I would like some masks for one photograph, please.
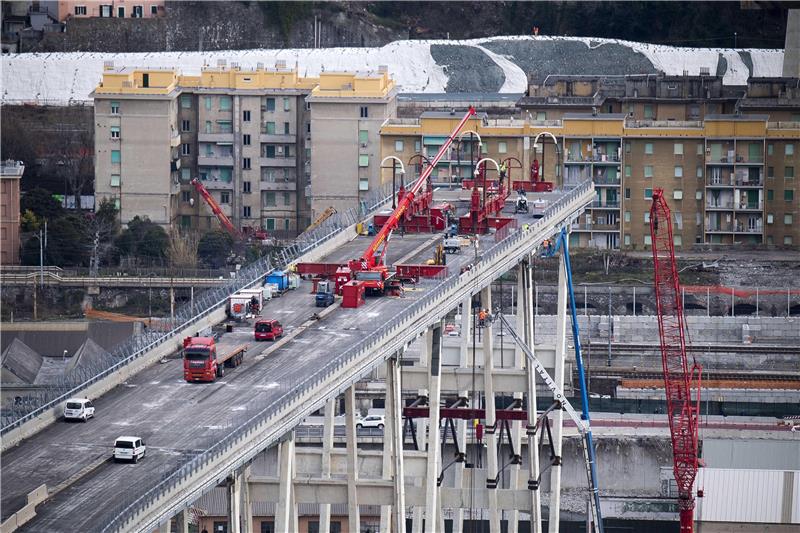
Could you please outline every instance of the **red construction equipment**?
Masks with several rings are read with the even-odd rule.
[[[342,289],[346,283],[352,280],[364,281],[365,288],[373,293],[383,293],[388,289],[396,288],[400,281],[394,278],[394,272],[390,272],[385,262],[386,253],[388,249],[388,244],[392,234],[398,227],[404,215],[413,203],[415,198],[429,178],[433,170],[444,155],[455,137],[461,130],[470,118],[477,112],[471,107],[442,145],[439,151],[428,166],[424,168],[416,182],[408,189],[404,191],[391,215],[386,219],[381,228],[360,258],[349,261],[346,265],[339,265],[335,273],[337,294],[342,294]],[[325,265],[302,263],[297,265],[297,272],[301,274],[320,274],[331,271],[329,266]]]
[[[500,229],[511,221],[512,217],[499,217],[509,193],[510,179],[494,181],[479,178],[472,182],[472,190],[469,213],[459,217],[459,234],[480,234],[487,233],[490,227]],[[487,186],[479,190],[480,183]],[[498,185],[492,187],[493,182]]]
[[[223,212],[219,205],[201,182],[196,177],[190,182],[207,203],[211,209],[213,214],[217,217],[220,223],[223,227],[235,240],[240,240],[242,237],[241,231],[237,230],[228,217]]]
[[[650,214],[650,225],[654,266],[654,285],[659,327],[667,411],[673,450],[674,476],[677,483],[681,533],[693,533],[693,511],[695,504],[693,486],[698,467],[698,421],[700,402],[700,385],[701,367],[695,362],[690,372],[688,367],[681,292],[674,252],[671,212],[664,198],[663,189],[654,189]],[[693,381],[697,386],[696,402],[692,402],[691,392]]]

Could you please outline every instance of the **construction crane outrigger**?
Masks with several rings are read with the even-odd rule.
[[[695,506],[693,487],[698,468],[698,432],[701,377],[702,367],[695,362],[691,371],[688,367],[686,351],[685,327],[679,278],[675,259],[671,212],[665,201],[663,189],[657,188],[653,193],[650,214],[650,226],[654,268],[654,287],[658,318],[667,411],[673,450],[674,476],[677,484],[680,521],[680,533],[693,533],[693,510]],[[697,400],[693,405],[691,394],[692,382],[697,383]],[[698,496],[702,496],[702,491],[698,491]]]

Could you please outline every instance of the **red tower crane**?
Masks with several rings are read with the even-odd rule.
[[[223,228],[237,241],[241,239],[242,235],[235,227],[228,217],[224,214],[221,208],[201,182],[196,178],[195,178],[190,182],[210,207],[213,213],[218,219]]]
[[[695,363],[690,371],[688,366],[680,285],[674,252],[673,236],[670,210],[666,203],[662,189],[654,189],[650,214],[650,226],[654,264],[654,286],[658,317],[667,411],[673,450],[674,477],[677,483],[681,533],[693,533],[693,510],[695,506],[693,487],[698,467],[698,423],[700,400],[700,385],[701,367]],[[693,381],[697,384],[697,402],[692,402],[691,392]]]

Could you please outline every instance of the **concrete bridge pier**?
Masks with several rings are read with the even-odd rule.
[[[297,517],[297,508],[294,502],[294,494],[293,481],[295,470],[295,447],[294,430],[280,443],[279,450],[279,494],[276,511],[275,529],[276,533],[290,533],[298,530]]]
[[[347,460],[348,471],[347,476],[348,527],[352,531],[360,531],[360,516],[358,504],[357,484],[358,480],[358,459],[356,417],[355,388],[351,386],[347,389],[345,393]]]
[[[495,395],[493,383],[494,355],[494,349],[493,344],[494,338],[492,322],[488,321],[484,326],[483,337],[483,353],[485,420],[485,438],[487,449],[487,472],[486,487],[488,491],[489,519],[490,532],[495,533],[500,533],[500,515],[497,502],[498,461],[497,448],[497,427],[495,407]],[[492,313],[491,285],[481,291],[481,304],[488,312]]]
[[[440,414],[439,407],[441,403],[441,349],[442,333],[441,322],[429,329],[431,341],[430,349],[428,353],[430,357],[429,364],[430,371],[429,378],[429,422],[431,430],[430,441],[427,454],[425,532],[434,533],[440,528],[439,523],[441,519],[441,509],[439,497],[438,477],[441,469],[441,446],[438,438],[440,422]]]
[[[469,356],[469,344],[472,333],[471,330],[471,320],[472,314],[471,305],[472,299],[468,297],[461,304],[461,322],[460,326],[461,339],[459,355],[459,368],[466,368],[470,366]],[[466,452],[467,444],[467,421],[460,419],[456,421],[456,431],[459,444],[461,451]],[[465,461],[463,462],[457,462],[454,466],[454,488],[459,489],[463,489]],[[463,526],[464,510],[460,508],[453,509],[453,533],[463,533]],[[469,391],[465,390],[458,391],[459,398],[467,399],[467,403],[464,407],[469,407]]]
[[[333,447],[334,421],[335,399],[327,400],[324,410],[324,419],[322,443],[321,470],[321,479],[330,479],[331,471],[331,451]],[[331,510],[330,503],[320,503],[319,530],[320,533],[330,533],[330,528]]]
[[[393,468],[394,490],[395,501],[393,506],[394,512],[393,517],[394,529],[395,533],[406,533],[405,479],[404,458],[402,407],[403,409],[400,363],[399,359],[402,358],[402,351],[389,360],[389,371],[387,375],[387,387],[392,394],[388,404],[391,415],[392,433]]]
[[[528,417],[526,430],[528,442],[528,455],[530,470],[528,485],[531,498],[531,533],[542,533],[541,506],[541,488],[533,485],[540,475],[539,456],[537,446],[537,433],[536,429],[537,413],[536,371],[531,364],[526,363],[527,390],[528,404]],[[533,273],[531,260],[519,264],[517,318],[517,325],[524,340],[531,350],[535,351],[533,339],[534,327],[533,321],[534,309]],[[521,351],[519,347],[516,347],[515,353]]]
[[[230,533],[252,533],[252,502],[250,496],[249,482],[250,472],[250,467],[248,464],[229,478],[227,487],[228,491],[228,508],[229,512],[228,521],[230,525]]]

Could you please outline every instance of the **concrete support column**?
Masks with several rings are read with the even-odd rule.
[[[416,429],[417,441],[420,451],[425,451],[428,447],[428,438],[429,418],[417,418],[411,423],[416,423]],[[427,329],[424,335],[423,343],[419,361],[419,366],[427,368],[430,363],[432,340],[432,329]],[[412,533],[420,533],[423,531],[424,512],[424,507],[414,506],[412,514]],[[428,397],[428,391],[424,389],[419,389],[418,395]],[[415,486],[424,489],[424,481],[415,480]]]
[[[555,365],[552,377],[560,391],[564,389],[564,365],[566,354],[567,303],[566,267],[563,253],[559,254],[558,285],[558,303],[556,320]],[[554,443],[554,454],[556,458],[556,462],[551,469],[550,480],[549,533],[559,533],[560,508],[561,469],[563,422],[563,410],[558,409],[553,414],[553,422],[552,435]]]
[[[397,358],[390,358],[390,364],[389,385],[392,391],[392,396],[389,405],[392,412],[392,422],[394,426],[392,431],[393,445],[395,501],[394,510],[394,530],[398,533],[405,533],[406,529],[405,484],[404,474],[403,453],[402,388],[400,366]]]
[[[439,410],[441,395],[441,323],[437,324],[430,328],[432,340],[430,353],[429,396],[429,411],[430,429],[427,459],[426,490],[426,532],[436,533],[439,525],[440,508],[439,491],[437,480],[441,467],[441,449],[439,428],[440,414]]]
[[[495,401],[493,383],[493,330],[491,322],[487,322],[484,328],[483,335],[484,379],[485,409],[485,420],[486,426],[484,438],[487,446],[487,484],[488,492],[490,533],[500,533],[500,514],[497,503],[497,492],[494,482],[498,472],[497,443]],[[488,312],[492,313],[491,285],[481,291],[481,304]]]
[[[333,447],[334,421],[335,399],[330,399],[326,404],[324,410],[324,419],[322,449],[321,466],[321,475],[323,479],[330,479],[331,469],[331,451]],[[321,503],[320,508],[319,533],[330,533],[330,503]]]
[[[469,355],[469,348],[471,340],[471,317],[472,313],[471,304],[471,297],[466,297],[461,305],[461,315],[459,367],[466,368],[470,366],[471,362]],[[467,421],[460,419],[456,421],[456,432],[459,445],[463,451],[466,451],[467,441]],[[453,510],[453,533],[463,533],[463,527],[464,509],[460,507]],[[464,479],[464,463],[458,463],[453,466],[454,470],[454,488],[459,489],[463,489]],[[469,391],[463,390],[458,392],[461,398],[468,398]]]
[[[291,432],[284,441],[281,442],[279,450],[279,501],[277,502],[275,528],[276,533],[289,533],[295,531],[295,518],[296,514],[293,503],[293,482],[295,453],[294,452],[294,432]]]
[[[382,478],[385,480],[393,480],[394,462],[393,458],[395,441],[393,437],[394,427],[394,413],[392,408],[393,392],[393,381],[392,362],[394,358],[391,358],[386,361],[386,383],[384,409],[385,414],[383,444]],[[391,532],[392,512],[392,505],[382,505],[380,515],[380,532]]]
[[[247,465],[243,470],[240,477],[242,486],[241,491],[241,529],[242,533],[254,533],[253,517],[252,510],[252,503],[249,480],[251,473],[251,465]]]
[[[524,286],[520,292],[520,296],[523,297],[522,304],[518,306],[517,325],[520,326],[520,311],[522,315],[521,331],[524,341],[529,347],[532,353],[535,353],[534,338],[534,297],[532,264],[530,260],[521,270],[524,275],[523,282]],[[537,410],[536,371],[531,364],[526,362],[528,406],[528,428],[534,428],[537,418]],[[531,498],[531,533],[542,533],[541,508],[541,489],[530,490]],[[537,435],[531,431],[528,434],[528,451],[530,470],[530,480],[535,480],[539,477],[540,469],[539,456],[537,446]]]
[[[176,528],[177,533],[189,533],[189,527],[190,517],[188,509],[184,509],[175,516]]]
[[[348,507],[349,527],[351,531],[360,531],[360,518],[357,493],[358,468],[356,424],[355,390],[352,386],[345,391],[346,431],[348,475],[347,477],[348,485]]]
[[[229,529],[230,533],[242,533],[242,477],[241,472],[235,472],[232,476],[228,483],[228,515]]]

